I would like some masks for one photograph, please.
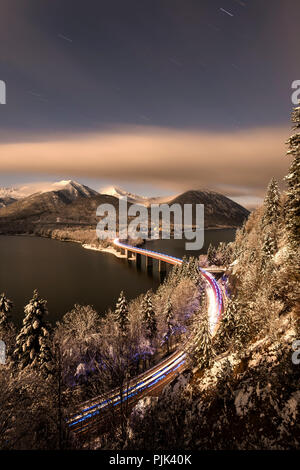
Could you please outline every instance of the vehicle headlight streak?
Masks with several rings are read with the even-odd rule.
[[[141,393],[146,390],[154,387],[171,373],[175,371],[185,363],[186,357],[186,352],[182,350],[176,352],[170,357],[139,376],[131,382],[130,386],[124,393],[122,397],[123,402]],[[88,421],[100,414],[100,412],[109,406],[116,406],[121,403],[121,395],[116,391],[112,391],[109,399],[102,399],[98,397],[85,404],[82,410],[67,420],[68,424],[70,428],[77,432],[85,430],[90,425]],[[216,327],[222,313],[223,303],[222,293],[220,287],[212,274],[201,268],[198,268],[208,284],[207,292],[208,302],[208,315],[211,334],[215,333]],[[116,238],[113,242],[115,246],[158,259],[170,264],[177,265],[182,264],[182,259],[145,249],[129,245],[122,242]]]

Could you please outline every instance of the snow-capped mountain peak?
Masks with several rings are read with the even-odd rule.
[[[89,197],[92,196],[99,194],[94,190],[82,184],[72,180],[63,180],[52,184],[47,190],[42,192],[57,191],[63,191],[68,193],[75,198],[79,196],[85,197]]]
[[[113,196],[120,199],[127,197],[128,202],[146,206],[148,207],[151,203],[160,204],[164,203],[168,203],[176,196],[174,195],[159,197],[152,197],[142,196],[129,192],[118,187],[113,186],[109,186],[104,188],[100,189],[100,194],[108,195]]]
[[[40,194],[57,192],[62,195],[62,197],[70,202],[80,197],[84,197],[86,198],[94,196],[98,194],[98,192],[82,184],[72,180],[63,180],[56,182],[42,182],[32,183],[15,188],[0,188],[0,207],[4,207],[18,200],[39,195]]]
[[[0,196],[1,198],[8,197],[17,199],[25,196],[25,194],[21,192],[20,188],[11,187],[13,188],[11,188],[5,187],[1,188],[0,189]]]
[[[108,195],[116,197],[120,199],[127,197],[127,201],[142,204],[146,204],[148,200],[148,198],[131,193],[118,187],[113,186],[109,186],[104,188],[103,188],[99,191],[101,194]]]
[[[72,180],[62,180],[58,182],[44,184],[38,188],[38,190],[33,192],[32,196],[35,196],[39,194],[48,193],[53,193],[53,192],[57,193],[70,202],[80,197],[87,198],[94,196],[98,194],[98,192],[82,184]]]

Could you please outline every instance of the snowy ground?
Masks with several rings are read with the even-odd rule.
[[[112,247],[97,247],[93,245],[87,244],[82,244],[83,248],[91,250],[96,251],[104,252],[112,254],[117,257],[120,258],[126,258],[126,255],[124,255],[120,253],[115,249]]]

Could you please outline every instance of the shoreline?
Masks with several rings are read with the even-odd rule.
[[[89,250],[94,251],[111,254],[120,259],[125,259],[127,255],[124,255],[116,250],[113,245],[108,246],[104,247],[90,243],[86,243],[86,241],[76,239],[68,238],[61,238],[58,236],[52,236],[54,235],[59,235],[55,232],[51,232],[47,234],[41,233],[0,233],[0,236],[4,236],[33,237],[46,238],[63,242],[74,243],[80,244],[82,248]],[[205,231],[209,231],[214,230],[218,231],[221,230],[237,230],[237,227],[222,227],[209,227],[205,228]],[[156,239],[153,240],[149,239],[143,241],[147,242],[156,241]]]
[[[116,250],[113,246],[109,247],[96,247],[95,245],[87,244],[83,243],[82,246],[85,249],[112,254],[116,257],[119,258],[126,258],[126,255],[123,255]]]
[[[35,233],[22,233],[8,234],[0,233],[0,236],[14,237],[29,237],[34,238],[32,237],[40,238],[49,239],[61,242],[68,243],[73,243],[80,244],[82,248],[94,251],[112,254],[113,255],[118,258],[126,258],[126,256],[117,251],[112,245],[107,247],[103,247],[83,242],[83,241],[72,239],[66,239]]]

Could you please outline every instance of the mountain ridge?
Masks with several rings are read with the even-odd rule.
[[[54,190],[36,192],[26,197],[13,201],[7,206],[0,208],[0,234],[31,234],[86,243],[100,244],[95,231],[99,219],[96,214],[98,206],[102,204],[111,204],[118,214],[119,200],[125,197],[124,191],[119,197],[107,194],[101,194],[86,186],[71,180],[64,181],[54,184]],[[204,204],[205,220],[205,228],[237,228],[245,221],[249,214],[245,208],[221,194],[210,191],[190,190],[178,195],[167,198],[143,198],[143,206],[147,207],[150,217],[150,211],[149,207],[151,203],[164,203],[169,205],[178,204],[184,209],[185,203],[194,206],[198,204]],[[127,201],[128,208],[133,204],[132,199]]]
[[[3,201],[2,207],[10,204],[18,200],[19,201],[26,198],[47,193],[58,192],[58,195],[64,195],[68,200],[76,199],[79,195],[88,197],[89,196],[98,194],[98,192],[84,185],[73,180],[62,180],[58,182],[33,183],[19,187],[11,187],[13,188],[6,187],[0,188],[0,205]]]

